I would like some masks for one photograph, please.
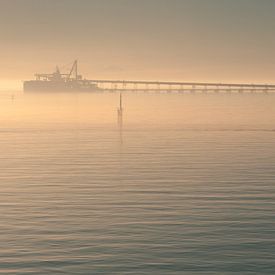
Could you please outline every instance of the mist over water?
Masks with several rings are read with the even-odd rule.
[[[245,94],[220,95],[164,94],[123,94],[124,116],[122,130],[117,124],[118,94],[30,94],[2,92],[0,96],[0,217],[0,273],[7,274],[231,274],[275,274],[275,241],[274,216],[275,208],[275,95]]]

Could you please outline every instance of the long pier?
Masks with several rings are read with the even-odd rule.
[[[186,82],[164,81],[151,81],[129,80],[103,80],[97,79],[89,80],[85,79],[80,75],[78,73],[78,62],[75,60],[70,70],[70,72],[65,74],[60,72],[59,68],[57,67],[55,72],[51,74],[35,74],[36,79],[34,80],[24,82],[24,90],[36,90],[40,88],[43,90],[56,90],[54,89],[77,90],[95,91],[104,92],[132,92],[139,93],[137,92],[150,93],[267,93],[275,93],[275,84],[255,84],[247,83],[243,84],[229,83],[218,83],[196,82]]]
[[[218,83],[192,82],[180,82],[158,81],[142,81],[116,80],[81,80],[85,83],[82,84],[87,86],[95,84],[99,87],[104,91],[109,92],[134,92],[157,93],[264,93],[275,92],[275,84],[254,84]]]

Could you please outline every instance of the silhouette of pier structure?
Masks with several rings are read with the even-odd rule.
[[[78,74],[78,63],[76,59],[69,71],[69,73],[61,73],[58,67],[57,67],[55,72],[50,74],[35,74],[35,79],[27,81],[24,81],[24,91],[38,92],[39,91],[48,91],[52,92],[61,91],[72,91],[95,92],[118,92],[123,93],[127,92],[142,93],[220,93],[264,93],[275,92],[275,84],[254,84],[218,83],[196,82],[185,82],[163,81],[152,81],[130,80],[103,80],[95,79],[91,80],[84,78]]]
[[[245,84],[223,83],[214,83],[192,82],[173,82],[165,81],[167,82],[155,81],[135,81],[113,80],[85,80],[90,82],[89,83],[97,85],[101,91],[108,92],[117,92],[121,93],[125,92],[144,93],[199,93],[203,94],[208,93],[266,93],[275,92],[275,84]]]

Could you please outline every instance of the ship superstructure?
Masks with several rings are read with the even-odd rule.
[[[35,74],[35,80],[25,81],[24,84],[24,91],[29,92],[39,92],[43,91],[48,92],[55,92],[80,91],[93,92],[97,92],[101,90],[98,85],[82,78],[82,76],[78,74],[78,64],[77,60],[75,60],[69,73],[61,73],[58,67],[56,67],[56,71],[51,74]]]

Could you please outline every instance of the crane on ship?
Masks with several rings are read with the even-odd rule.
[[[79,61],[75,60],[70,71],[68,75],[68,79],[70,79],[72,75],[73,77],[74,75],[74,79],[77,81],[79,79],[78,72],[78,62]]]
[[[50,74],[35,74],[37,82],[38,81],[63,81],[61,80],[70,81],[75,80],[75,81],[83,79],[81,75],[78,75],[78,61],[76,60],[74,61],[69,73],[61,73],[61,72],[58,66],[56,66],[56,69],[54,73]]]

